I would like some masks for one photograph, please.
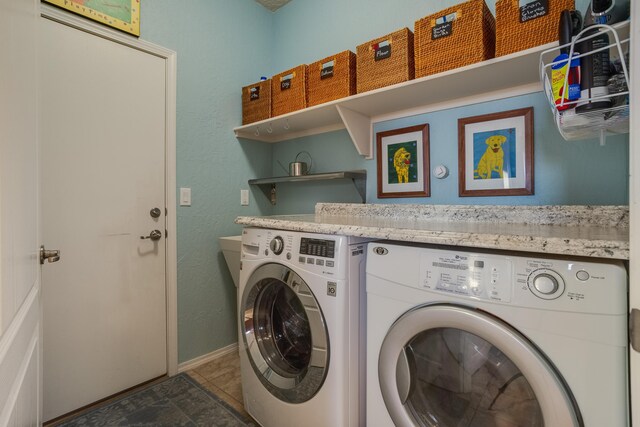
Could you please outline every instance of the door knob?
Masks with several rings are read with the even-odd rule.
[[[155,241],[159,240],[162,236],[162,234],[160,230],[152,230],[148,236],[140,236],[140,239],[149,239],[153,241]]]
[[[161,216],[161,212],[162,213],[160,208],[154,207],[156,208],[151,209],[150,212],[150,216],[153,218],[158,218]]]
[[[46,250],[43,244],[40,248],[40,264],[44,264],[45,260],[46,260],[50,263],[56,262],[60,260],[60,251],[58,250]]]

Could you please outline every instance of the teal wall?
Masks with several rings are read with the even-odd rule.
[[[178,245],[178,325],[179,361],[184,362],[230,344],[237,342],[236,311],[236,291],[218,245],[218,236],[240,234],[242,228],[234,224],[234,218],[240,215],[265,215],[271,212],[266,200],[251,198],[249,207],[240,207],[240,189],[248,189],[247,178],[269,175],[271,168],[271,146],[249,141],[238,142],[231,130],[241,122],[241,87],[257,80],[271,62],[270,55],[273,14],[251,0],[191,0],[187,2],[171,0],[142,1],[141,38],[177,51],[177,187],[192,187],[192,207],[177,207]]]
[[[367,169],[367,203],[398,203],[524,205],[599,204],[609,205],[628,204],[628,135],[608,136],[605,146],[601,146],[599,140],[565,142],[554,125],[552,114],[542,93],[528,95],[499,100],[378,123],[373,127],[375,132],[428,123],[430,132],[430,156],[431,168],[439,164],[447,166],[450,172],[448,177],[441,180],[431,177],[431,196],[427,198],[411,198],[377,199],[377,160],[366,160],[358,155],[346,131],[338,131],[328,134],[280,143],[275,146],[273,153],[274,162],[273,173],[282,176],[282,170],[277,161],[285,165],[301,150],[309,152],[314,160],[315,172],[360,169]],[[458,197],[458,138],[457,119],[525,107],[534,107],[534,170],[535,194],[531,196],[491,197]],[[353,185],[347,180],[318,182],[312,186],[305,184],[279,184],[278,189],[278,201],[275,214],[312,213],[317,202],[360,202],[360,198]]]
[[[356,46],[404,27],[413,30],[415,21],[421,18],[462,2],[462,0],[329,0],[293,0],[274,14],[274,33],[272,53],[276,70],[273,74],[303,63],[310,63],[344,50],[349,49],[355,52]],[[576,7],[584,13],[590,0],[575,0]],[[495,13],[495,0],[485,0],[490,10]]]
[[[218,237],[240,233],[241,228],[232,222],[237,215],[265,215],[312,212],[316,202],[359,202],[359,196],[349,181],[325,182],[301,185],[283,184],[278,185],[278,204],[273,208],[258,188],[250,188],[250,207],[240,207],[238,190],[248,188],[247,179],[284,174],[278,162],[286,166],[302,150],[310,152],[314,161],[313,172],[358,169],[368,170],[367,197],[369,202],[391,203],[476,204],[627,204],[628,136],[610,138],[604,148],[595,141],[567,143],[559,136],[542,96],[535,94],[426,114],[377,124],[374,129],[378,131],[429,122],[432,166],[441,163],[450,167],[451,175],[443,181],[432,180],[431,198],[376,199],[376,163],[358,155],[345,130],[270,145],[235,138],[232,129],[241,123],[240,87],[256,82],[261,75],[269,76],[296,65],[317,60],[405,26],[412,28],[416,19],[456,3],[460,0],[405,0],[398,2],[383,0],[294,0],[273,14],[252,0],[150,0],[142,3],[141,38],[176,51],[178,60],[177,127],[177,187],[192,187],[192,207],[178,207],[178,281],[179,361],[184,362],[231,344],[237,340],[235,291],[217,242]],[[527,106],[534,106],[535,113],[535,195],[527,197],[459,198],[457,187],[457,118]],[[586,0],[578,0],[579,9],[585,10]],[[487,2],[493,10],[494,0]]]
[[[282,175],[278,161],[285,165],[292,160],[300,150],[309,151],[316,164],[315,172],[325,172],[346,169],[366,169],[368,174],[367,187],[367,203],[489,204],[628,204],[628,135],[609,137],[603,148],[596,140],[573,142],[565,142],[555,127],[552,115],[542,93],[534,94],[436,112],[375,124],[374,132],[423,123],[430,124],[430,145],[431,165],[444,164],[450,169],[450,176],[443,180],[432,179],[430,198],[377,199],[376,176],[376,160],[366,160],[358,155],[345,130],[276,144],[273,150],[273,174]],[[346,49],[355,50],[357,45],[403,27],[412,28],[417,19],[458,3],[461,0],[403,0],[400,7],[399,2],[376,0],[326,0],[322,2],[311,0],[294,0],[275,14],[274,31],[274,65],[279,71],[303,63],[309,63]],[[535,195],[515,197],[458,197],[457,158],[457,120],[460,118],[530,106],[534,106],[535,128],[534,156],[535,160]],[[312,185],[287,184],[278,186],[278,203],[275,209],[275,214],[308,213],[313,212],[316,201],[360,202],[359,196],[350,182],[335,183],[326,181]],[[581,11],[585,12],[588,0],[577,0],[576,5]],[[495,1],[487,0],[488,7],[494,12]]]

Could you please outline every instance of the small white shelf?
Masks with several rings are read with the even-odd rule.
[[[491,94],[494,99],[542,90],[539,73],[539,61],[541,52],[559,45],[555,42],[512,54],[429,76],[367,92],[242,126],[234,128],[235,137],[272,143],[288,140],[304,136],[319,134],[346,128],[359,154],[367,158],[372,158],[373,154],[372,124],[382,120],[388,120],[391,115],[401,116],[418,114],[417,109],[444,109],[480,101],[481,97]]]
[[[276,203],[276,184],[281,183],[289,183],[343,179],[351,179],[362,199],[362,203],[366,203],[366,180],[367,174],[366,170],[356,170],[352,171],[343,171],[311,174],[296,176],[287,176],[252,179],[248,181],[248,185],[257,185],[274,206]]]

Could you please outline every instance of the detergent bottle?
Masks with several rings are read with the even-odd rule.
[[[582,26],[582,19],[581,14],[577,11],[565,10],[561,12],[559,24],[559,42],[561,46],[560,53],[554,60],[551,68],[552,82],[552,89],[556,108],[560,111],[575,107],[575,101],[580,98],[581,89],[580,88],[580,59],[576,57],[579,53],[575,48],[570,59],[570,46],[573,36],[579,32]],[[567,86],[565,89],[565,81]]]

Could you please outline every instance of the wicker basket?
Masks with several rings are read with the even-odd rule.
[[[415,22],[415,73],[417,78],[449,70],[493,58],[495,51],[495,31],[496,25],[494,17],[483,0],[471,0],[425,17]]]
[[[357,92],[360,93],[413,79],[414,75],[413,34],[407,27],[400,30],[357,46]]]
[[[243,125],[270,118],[271,116],[271,79],[267,80],[264,80],[248,86],[243,87],[242,92],[242,123]]]
[[[497,0],[496,5],[496,56],[502,56],[558,40],[558,26],[561,12],[566,9],[571,10],[575,9],[575,0],[547,0],[548,9],[547,14],[521,22],[521,13],[518,0]]]
[[[271,92],[272,96],[271,103],[271,114],[273,117],[302,109],[307,107],[307,65],[301,65],[273,76],[271,80]]]
[[[347,50],[308,65],[308,106],[313,106],[352,95],[356,93],[356,55],[352,52]]]

